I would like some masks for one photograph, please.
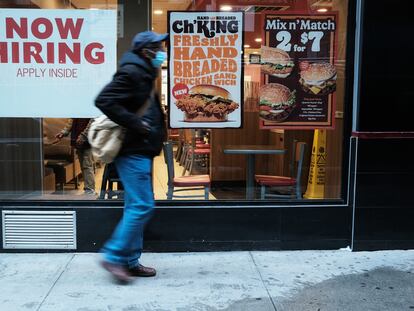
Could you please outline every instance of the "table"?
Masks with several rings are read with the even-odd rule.
[[[243,154],[247,156],[246,177],[246,199],[254,200],[254,191],[255,169],[255,155],[267,155],[271,154],[278,155],[283,154],[287,151],[284,149],[277,149],[273,146],[265,145],[230,145],[225,147],[223,151],[226,154]]]

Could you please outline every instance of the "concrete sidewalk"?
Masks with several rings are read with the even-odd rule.
[[[141,262],[158,268],[158,275],[154,278],[140,278],[128,286],[113,284],[108,274],[98,266],[98,254],[0,254],[0,311],[30,310],[49,311],[69,310],[74,311],[102,311],[117,310],[121,311],[148,310],[160,311],[187,310],[216,310],[259,311],[266,310],[291,311],[345,311],[414,310],[414,251],[359,252],[355,253],[346,250],[330,251],[246,252],[144,254]]]

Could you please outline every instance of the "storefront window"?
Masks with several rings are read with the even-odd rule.
[[[196,1],[152,0],[152,30],[161,33],[170,32],[168,46],[170,59],[164,64],[156,84],[163,106],[169,117],[168,142],[162,154],[154,159],[154,193],[157,200],[212,200],[302,201],[318,199],[342,199],[344,149],[343,120],[344,102],[348,0]],[[123,198],[123,191],[114,166],[91,159],[87,146],[82,146],[71,134],[83,131],[90,119],[99,114],[93,106],[93,98],[116,70],[116,62],[127,48],[137,15],[147,12],[129,12],[122,1],[28,1],[7,1],[1,5],[0,23],[5,23],[8,17],[15,17],[10,33],[0,30],[0,66],[8,66],[0,75],[0,90],[12,89],[1,100],[2,110],[10,108],[10,112],[0,115],[0,166],[3,177],[0,183],[0,199],[31,200],[117,200]],[[93,79],[88,75],[83,76],[86,80],[79,79],[91,63],[99,62],[99,51],[90,47],[89,64],[85,49],[91,42],[86,37],[59,39],[71,49],[60,56],[51,52],[54,47],[45,41],[48,23],[38,26],[31,24],[37,17],[30,12],[35,10],[49,13],[57,28],[56,17],[82,17],[93,42],[103,42],[105,58]],[[16,8],[27,15],[29,39],[42,45],[43,51],[38,56],[35,45],[27,48],[28,58],[38,63],[24,64],[24,33],[22,16],[11,11]],[[46,83],[41,74],[73,75]],[[20,45],[22,61],[13,59],[13,42]],[[71,71],[57,63],[52,67],[52,58],[74,64]],[[83,53],[78,65],[73,52],[78,42]],[[26,68],[25,77],[15,80],[18,68]],[[45,95],[29,93],[39,86]],[[38,38],[29,32],[38,29]],[[43,57],[44,66],[39,66],[39,57]],[[93,23],[98,15],[101,23]],[[49,107],[49,113],[39,113]],[[48,88],[59,91],[47,93]],[[61,96],[59,101],[52,96]]]
[[[347,1],[247,1],[194,1],[182,2],[180,9],[174,1],[153,1],[153,30],[159,32],[170,31],[170,91],[165,95],[170,97],[170,140],[178,140],[178,155],[189,150],[191,172],[185,169],[183,162],[177,167],[187,175],[209,174],[212,183],[211,192],[213,198],[226,200],[241,199],[341,199],[343,148],[343,120],[344,102]],[[240,59],[233,55],[243,69],[243,84],[239,89],[232,87],[240,81],[237,71],[225,67],[230,56],[226,56],[224,51],[229,45],[243,53],[237,43],[230,45],[235,32],[226,32],[224,21],[235,21],[239,12],[244,14],[243,24],[244,54]],[[211,102],[211,91],[206,84],[215,84],[217,95],[230,100],[212,102],[226,107],[227,111],[221,115],[208,112],[215,107]],[[218,73],[224,74],[218,79],[213,65],[216,60],[222,61]],[[209,146],[209,152],[206,156],[202,155],[203,144]],[[167,20],[167,11],[182,11],[170,14],[168,25]],[[242,115],[240,129],[238,123],[238,113]],[[209,35],[201,33],[207,29],[211,30]],[[187,96],[181,97],[180,91],[187,92]],[[218,88],[229,91],[221,94]],[[234,101],[239,106],[235,108],[231,106]],[[194,105],[205,105],[194,110]],[[196,100],[201,99],[206,101],[202,104]],[[192,149],[196,155],[193,160]]]
[[[73,1],[21,0],[19,1],[1,1],[0,6],[0,64],[1,68],[0,79],[1,106],[0,119],[0,171],[3,177],[0,183],[0,199],[33,200],[83,200],[96,199],[95,191],[99,191],[103,167],[93,159],[86,143],[76,142],[92,117],[100,113],[92,104],[97,93],[110,78],[116,69],[117,57],[117,39],[123,36],[122,11],[116,0]]]

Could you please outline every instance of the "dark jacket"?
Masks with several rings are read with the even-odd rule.
[[[71,144],[73,147],[83,149],[90,148],[90,144],[87,144],[87,139],[84,144],[84,145],[80,146],[77,144],[77,140],[81,134],[85,133],[91,119],[87,118],[74,118],[72,122],[71,135],[70,140],[71,138]]]
[[[135,113],[144,105],[151,94],[154,82],[157,76],[157,70],[133,52],[126,52],[121,59],[120,67],[114,76],[112,81],[104,88],[95,100],[95,105],[107,116],[116,123],[126,128],[126,135],[119,155],[125,155],[138,154],[152,156],[158,156],[162,148],[162,144],[166,137],[165,117],[163,113],[158,95],[154,94],[150,99],[150,103],[141,118]],[[142,121],[145,121],[150,127],[150,132],[146,131]]]
[[[90,144],[88,143],[87,136],[87,132],[89,128],[91,118],[70,118],[64,128],[60,133],[67,137],[70,133],[71,146],[77,149],[85,149],[90,148]],[[82,139],[80,145],[78,143],[78,139]]]

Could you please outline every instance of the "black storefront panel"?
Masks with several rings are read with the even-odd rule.
[[[411,21],[410,11],[406,9],[407,2],[399,0],[392,3],[381,1],[362,1],[362,12],[363,12],[360,75],[360,95],[355,127],[356,131],[355,148],[356,158],[354,222],[353,250],[364,250],[404,248],[414,248],[414,228],[411,223],[414,213],[414,207],[412,203],[412,191],[414,184],[414,165],[412,161],[412,146],[414,142],[411,99],[413,94],[412,80],[409,73],[413,70],[413,62],[402,62],[400,67],[395,59],[409,59],[414,46],[410,38],[414,27]]]
[[[411,38],[414,31],[414,25],[412,21],[412,12],[407,6],[409,2],[402,0],[390,1],[382,0],[371,1],[367,0],[363,2],[362,57],[360,99],[358,122],[358,131],[375,132],[395,132],[414,131],[414,125],[412,121],[413,109],[412,101],[414,96],[413,79],[414,64],[411,60],[414,47],[414,42]]]
[[[289,207],[267,208],[222,208],[218,209],[206,208],[157,208],[155,214],[146,229],[145,236],[144,251],[164,252],[173,251],[181,252],[192,251],[224,251],[247,250],[286,250],[309,249],[337,249],[350,246],[351,240],[351,222],[349,210],[343,207],[297,207],[293,209]],[[122,208],[101,206],[72,208],[51,206],[40,208],[31,207],[7,208],[1,208],[5,211],[16,210],[35,211],[76,211],[76,252],[98,252],[102,245],[110,236],[114,228],[122,216]],[[75,250],[15,249],[1,247],[1,252],[42,252],[46,251],[61,252],[71,252]],[[0,227],[0,239],[3,240],[2,231]]]
[[[356,179],[355,213],[354,250],[409,248],[414,247],[414,229],[412,225],[412,220],[414,216],[414,209],[412,196],[414,181],[414,164],[411,160],[412,155],[407,148],[414,143],[414,139],[391,139],[358,139],[358,159]]]

